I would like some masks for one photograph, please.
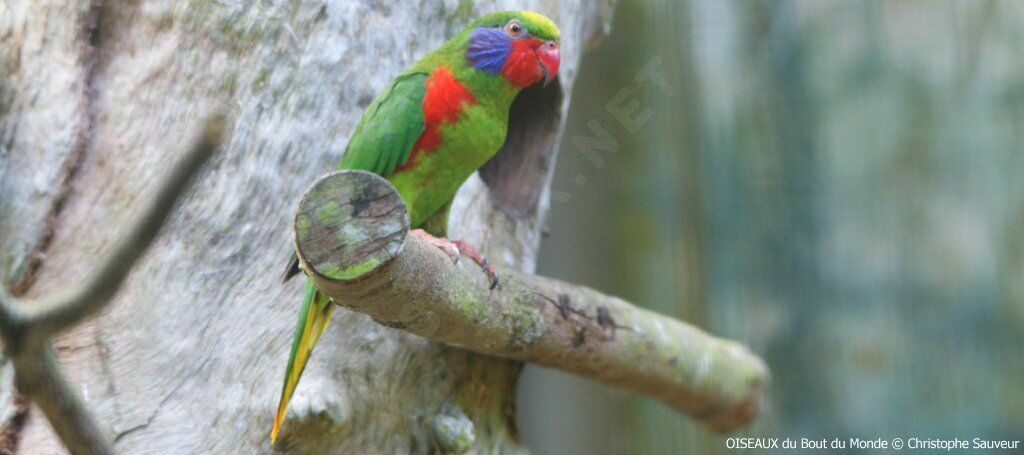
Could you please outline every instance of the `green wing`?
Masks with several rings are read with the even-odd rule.
[[[395,168],[406,163],[416,142],[425,129],[422,101],[426,90],[425,85],[427,74],[419,72],[401,74],[367,107],[348,144],[346,151],[339,165],[339,169],[359,169],[386,176],[394,172]],[[293,252],[282,281],[286,281],[301,272],[297,258]]]
[[[360,169],[386,176],[394,172],[395,168],[403,164],[408,160],[414,145],[425,129],[422,102],[426,90],[425,85],[427,74],[415,72],[400,75],[368,106],[349,143],[339,165],[339,169]]]

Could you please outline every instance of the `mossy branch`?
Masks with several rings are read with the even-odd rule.
[[[107,257],[82,284],[57,295],[37,301],[18,301],[0,288],[0,336],[3,340],[6,354],[14,361],[17,389],[38,405],[70,452],[78,454],[99,454],[114,453],[109,440],[61,373],[58,362],[49,345],[51,337],[97,313],[108,304],[134,265],[156,237],[177,201],[184,192],[192,178],[219,147],[224,128],[224,116],[216,115],[209,120],[189,151],[167,174],[149,205]]]
[[[363,171],[339,171],[320,178],[302,200],[295,221],[296,248],[303,268],[321,290],[343,307],[366,314],[383,325],[410,332],[435,341],[481,353],[530,362],[565,371],[660,399],[719,432],[743,427],[756,417],[769,374],[764,363],[739,343],[717,338],[683,322],[639,308],[588,288],[500,268],[501,284],[491,291],[483,272],[468,259],[457,264],[436,247],[408,233],[408,218],[403,201],[387,180]]]

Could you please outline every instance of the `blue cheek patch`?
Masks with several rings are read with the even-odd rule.
[[[477,27],[470,36],[466,54],[467,58],[475,68],[490,74],[496,74],[500,73],[512,49],[510,40],[501,28]]]

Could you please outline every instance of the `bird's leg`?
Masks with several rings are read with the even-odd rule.
[[[495,266],[489,262],[485,256],[475,247],[471,244],[464,240],[452,241],[432,235],[421,229],[415,229],[410,232],[410,235],[421,239],[440,249],[451,258],[453,262],[458,263],[460,256],[466,256],[472,260],[481,267],[488,277],[490,285],[490,289],[494,289],[498,283],[498,277]]]
[[[440,249],[452,259],[454,263],[458,263],[461,254],[459,246],[456,243],[444,238],[435,237],[422,229],[415,229],[410,232],[410,235],[421,239]]]
[[[468,242],[464,240],[458,240],[453,242],[459,249],[462,255],[464,255],[468,257],[481,267],[488,277],[490,285],[489,289],[494,289],[498,283],[498,277],[495,266],[488,261],[487,259],[478,249]]]

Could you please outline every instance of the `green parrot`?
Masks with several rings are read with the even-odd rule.
[[[458,189],[471,174],[490,159],[504,143],[511,104],[522,89],[542,81],[549,83],[557,74],[560,62],[560,31],[551,20],[540,14],[528,11],[506,11],[486,15],[469,24],[454,37],[398,75],[367,107],[348,144],[338,168],[366,170],[383,176],[395,186],[407,206],[413,235],[428,240],[456,259],[460,254],[471,258],[487,271],[492,287],[498,282],[494,269],[470,244],[445,240],[450,205]],[[270,438],[272,443],[276,440],[291,397],[307,362],[334,309],[332,302],[307,279],[303,302]],[[297,262],[294,258],[284,279],[299,273]]]

